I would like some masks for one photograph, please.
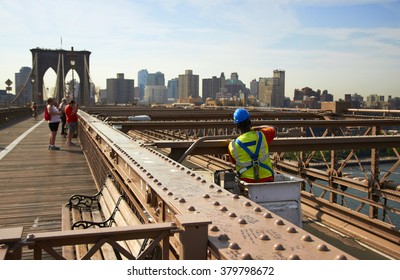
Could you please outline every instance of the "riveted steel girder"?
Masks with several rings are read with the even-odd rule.
[[[272,213],[265,208],[242,196],[232,194],[213,183],[207,175],[195,172],[135,140],[97,119],[81,111],[80,116],[85,130],[92,137],[109,161],[155,222],[178,222],[175,217],[185,215],[187,221],[195,225],[211,222],[208,228],[208,246],[213,258],[224,259],[331,259],[353,259],[353,257],[313,236],[300,228]],[[177,239],[170,245],[179,246]]]

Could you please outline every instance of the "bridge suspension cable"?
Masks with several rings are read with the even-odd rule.
[[[33,67],[30,72],[27,79],[24,84],[20,89],[14,98],[11,102],[11,103],[15,103],[19,98],[21,95],[25,90],[28,83],[32,77],[32,74],[36,64],[37,59],[37,55],[35,55],[33,65]],[[32,99],[31,101],[33,101]],[[32,89],[33,91],[33,88]]]
[[[96,91],[95,85],[92,80],[91,75],[90,77],[89,65],[87,61],[86,55],[84,55],[84,72],[86,72],[89,80],[89,96],[91,97],[96,95],[99,100],[99,96],[97,96]],[[86,74],[85,77],[86,79]],[[94,95],[93,93],[94,91]]]

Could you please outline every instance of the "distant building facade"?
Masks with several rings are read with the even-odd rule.
[[[351,107],[349,108],[355,108],[355,109],[364,107],[363,106],[363,97],[360,95],[356,93],[352,94],[354,95],[349,94],[345,94],[345,96],[344,101],[347,102],[351,104]]]
[[[215,76],[214,76],[211,78],[202,79],[202,96],[203,100],[207,100],[205,99],[210,98],[214,100],[216,99],[217,95],[221,90],[221,78],[222,77],[218,78]]]
[[[320,102],[333,102],[334,100],[333,95],[328,93],[328,92],[329,91],[325,90],[321,93],[320,98]]]
[[[167,88],[163,85],[149,85],[145,87],[145,89],[144,102],[148,104],[166,104],[167,102]]]
[[[107,104],[126,104],[134,102],[134,79],[125,79],[123,73],[118,73],[116,79],[107,79]]]
[[[5,90],[0,90],[0,108],[3,107],[8,107],[11,102],[15,97],[15,95],[9,93]]]
[[[138,72],[138,80],[139,96],[140,100],[143,100],[144,96],[144,91],[146,84],[147,86],[147,81],[148,73],[147,69],[143,69]]]
[[[199,75],[194,75],[192,70],[185,70],[185,74],[183,74],[179,75],[178,96],[178,102],[184,103],[185,102],[191,102],[194,100],[198,100],[199,98]]]
[[[147,76],[147,80],[146,85],[144,91],[144,95],[143,102],[149,104],[166,104],[167,102],[167,90],[165,86],[165,77],[163,73],[159,71],[155,73],[148,73]]]
[[[396,97],[392,98],[392,96],[388,96],[388,109],[400,109],[400,97]]]
[[[313,89],[308,87],[305,87],[301,89],[295,89],[294,92],[294,96],[292,104],[292,107],[305,108],[316,109],[320,109],[321,107],[321,103],[324,102],[333,102],[333,95],[329,93],[325,89],[321,94],[321,90],[314,91]]]
[[[259,82],[255,79],[253,79],[250,83],[250,94],[257,98],[258,98],[259,86]]]
[[[99,92],[99,98],[98,102],[101,104],[106,104],[107,102],[107,90],[105,89],[100,89]]]
[[[227,93],[231,94],[233,96],[239,96],[241,92],[244,93],[246,93],[246,87],[244,83],[240,80],[239,81],[239,77],[238,73],[234,72],[230,74],[232,75],[231,76],[230,79],[226,79],[225,82],[225,86]]]
[[[346,111],[350,108],[350,103],[343,101],[336,101],[332,102],[322,102],[321,105],[321,109],[326,111],[330,111],[334,113],[340,114]]]
[[[273,77],[263,78],[259,78],[259,91],[258,89],[259,100],[262,106],[283,107],[285,99],[285,71],[281,70],[273,70]]]
[[[367,99],[365,103],[366,107],[376,109],[384,109],[386,108],[385,103],[385,96],[376,94],[372,94],[372,95],[367,96]]]
[[[165,78],[163,73],[161,72],[158,72],[154,73],[148,73],[147,78],[146,86],[165,86]]]
[[[167,84],[167,95],[168,103],[173,103],[177,101],[178,99],[178,90],[179,82],[178,78],[174,78],[174,79],[169,80]]]

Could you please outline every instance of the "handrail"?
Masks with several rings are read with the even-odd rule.
[[[177,162],[180,163],[182,163],[185,158],[199,145],[205,141],[208,140],[214,140],[225,139],[229,139],[230,136],[224,135],[218,135],[214,136],[205,136],[198,139],[190,146]]]
[[[169,259],[169,238],[179,230],[175,223],[161,223],[157,224],[149,224],[121,227],[95,228],[80,230],[72,230],[48,232],[44,232],[32,234],[28,234],[26,238],[24,237],[10,241],[0,239],[0,243],[5,247],[13,249],[9,251],[19,251],[19,256],[14,255],[12,259],[22,259],[21,248],[27,246],[34,250],[34,259],[42,259],[42,251],[46,251],[51,256],[55,259],[65,259],[55,248],[61,246],[84,244],[94,244],[93,246],[82,259],[88,259],[106,243],[110,244],[113,248],[129,259],[144,259],[148,253],[148,250],[143,251],[139,256],[134,256],[119,245],[117,241],[149,238],[153,239],[152,248],[161,242],[162,253],[163,259]]]

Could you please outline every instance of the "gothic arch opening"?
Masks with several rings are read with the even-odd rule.
[[[66,75],[65,82],[65,97],[68,99],[74,99],[75,101],[80,100],[80,88],[81,80],[79,74],[75,71],[70,69]]]
[[[56,85],[57,75],[54,69],[50,67],[51,68],[48,68],[44,74],[43,79],[43,98],[45,102],[49,97],[53,97],[53,99],[56,95],[56,91],[55,93],[56,87]]]

